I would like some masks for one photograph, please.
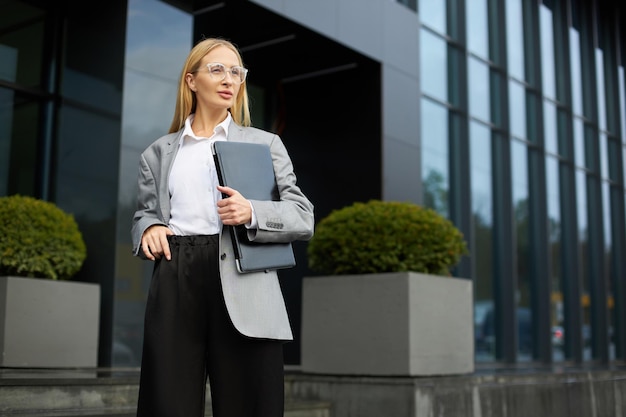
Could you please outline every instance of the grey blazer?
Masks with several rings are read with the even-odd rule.
[[[232,322],[239,332],[250,337],[283,340],[292,340],[293,336],[276,271],[240,274],[237,270],[230,233],[220,233],[219,266],[225,302]],[[258,221],[258,229],[251,239],[258,242],[290,242],[296,240],[308,240],[312,237],[314,229],[313,205],[296,184],[296,178],[290,158],[282,141],[277,135],[251,127],[242,127],[231,121],[227,140],[232,141],[264,143],[270,147],[281,201],[251,201]],[[150,226],[157,224],[168,225],[170,218],[170,201],[168,179],[172,165],[177,153],[181,131],[163,136],[150,145],[141,155],[138,179],[139,193],[131,230],[134,255],[146,258],[140,249],[142,233]]]

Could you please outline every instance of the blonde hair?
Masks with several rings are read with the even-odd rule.
[[[215,48],[221,46],[229,48],[237,55],[240,65],[243,65],[242,57],[237,48],[234,44],[226,40],[217,38],[208,38],[201,41],[194,46],[187,57],[180,76],[175,110],[169,133],[178,132],[184,125],[185,121],[189,115],[195,112],[196,108],[197,100],[195,95],[188,86],[185,78],[187,73],[193,73],[199,69],[203,58],[211,51]],[[237,124],[244,126],[250,126],[251,122],[246,84],[245,81],[240,88],[233,107],[230,110],[232,117]]]

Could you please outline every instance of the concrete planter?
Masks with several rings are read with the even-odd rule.
[[[10,277],[2,276],[0,282],[0,366],[7,367],[97,367],[100,307],[100,284],[19,277]]]
[[[394,273],[315,277],[305,277],[303,283],[301,353],[301,367],[304,372],[351,375],[444,375],[472,373],[474,368],[473,301],[472,281],[464,279],[437,276],[408,272]]]

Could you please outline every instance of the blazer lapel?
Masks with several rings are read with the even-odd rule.
[[[228,134],[227,140],[230,141],[236,142],[245,141],[245,132],[243,127],[237,124],[233,121],[231,121],[229,125]]]
[[[171,212],[169,190],[169,177],[173,162],[179,148],[179,143],[183,130],[182,128],[177,134],[171,136],[171,138],[163,150],[163,156],[161,159],[161,165],[160,174],[162,177],[159,182],[160,186],[159,192],[160,204],[164,221],[169,222]]]

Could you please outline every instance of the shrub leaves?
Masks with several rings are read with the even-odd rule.
[[[308,259],[310,268],[321,273],[338,275],[351,274],[409,271],[449,276],[451,267],[455,266],[463,255],[467,254],[467,247],[462,234],[450,221],[433,210],[412,203],[372,200],[366,203],[357,202],[350,206],[335,210],[317,224],[315,233],[308,246]]]
[[[66,213],[52,203],[26,196],[15,195],[0,198],[0,275],[8,275],[41,278],[60,279],[68,279],[79,271],[86,257],[86,247],[81,233],[73,216]]]

